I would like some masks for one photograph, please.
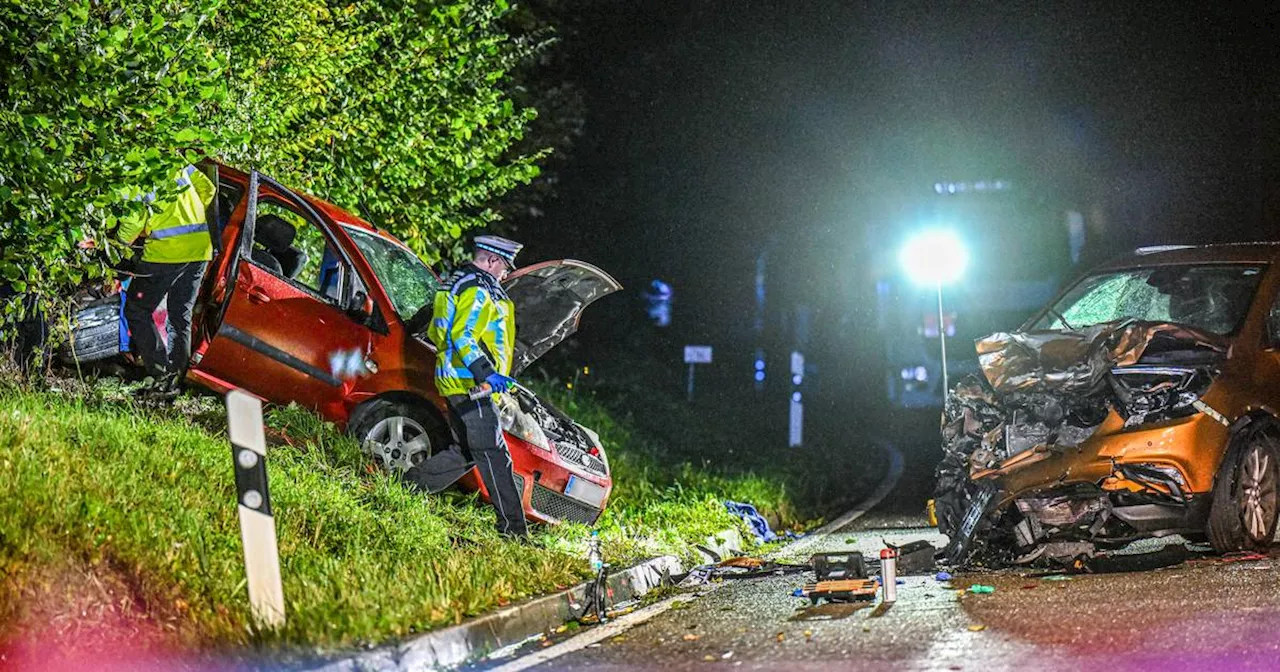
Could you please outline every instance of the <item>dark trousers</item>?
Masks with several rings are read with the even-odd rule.
[[[141,261],[137,264],[136,275],[130,284],[125,305],[125,317],[130,329],[134,353],[141,357],[148,374],[155,376],[182,376],[190,358],[192,312],[207,262],[163,263]],[[166,301],[168,313],[169,348],[164,347],[166,340],[154,323],[153,314],[162,300]]]
[[[465,451],[476,466],[498,516],[498,531],[503,534],[526,535],[528,531],[520,493],[515,484],[512,461],[501,430],[498,412],[492,398],[488,396],[477,401],[461,396],[449,396],[448,401],[453,420],[465,430]]]

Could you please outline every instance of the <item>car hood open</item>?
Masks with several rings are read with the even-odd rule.
[[[518,375],[530,364],[576,331],[582,311],[596,300],[621,289],[621,285],[612,277],[593,265],[574,260],[559,260],[538,263],[518,270],[504,282],[504,287],[515,305],[516,337],[511,375]]]

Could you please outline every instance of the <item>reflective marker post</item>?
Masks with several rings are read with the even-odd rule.
[[[279,628],[286,622],[275,526],[271,508],[267,479],[264,430],[260,400],[238,389],[227,394],[226,400],[233,457],[241,534],[244,550],[247,584],[252,614],[257,626],[265,628]]]

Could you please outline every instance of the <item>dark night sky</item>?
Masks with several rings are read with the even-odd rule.
[[[521,226],[535,256],[570,255],[600,264],[637,292],[654,276],[672,281],[679,299],[677,316],[690,339],[715,340],[749,314],[753,259],[772,235],[795,294],[819,293],[850,273],[854,292],[864,285],[857,269],[874,261],[877,251],[866,244],[864,214],[877,198],[929,188],[935,180],[1004,176],[1086,214],[1091,227],[1105,227],[1094,254],[1105,257],[1143,243],[1275,238],[1277,206],[1271,188],[1280,172],[1280,77],[1276,15],[1168,4],[1108,3],[1062,5],[1001,3],[703,2],[646,1],[635,3],[604,2],[583,15],[565,40],[567,76],[586,90],[587,132],[559,173],[559,196],[541,220]]]

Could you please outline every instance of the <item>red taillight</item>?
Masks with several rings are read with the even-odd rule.
[[[600,453],[599,447],[593,446],[587,451],[590,455],[598,457]]]

